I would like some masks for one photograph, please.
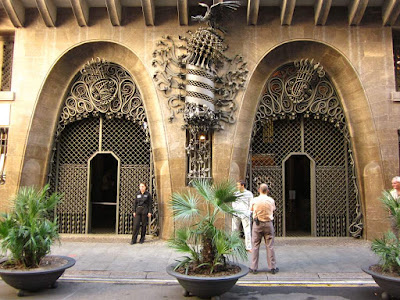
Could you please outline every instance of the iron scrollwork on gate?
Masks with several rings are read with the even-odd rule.
[[[157,235],[159,231],[157,194],[156,189],[152,155],[147,120],[141,96],[136,85],[128,71],[116,64],[97,58],[90,61],[84,66],[76,77],[62,108],[60,119],[57,128],[50,166],[49,181],[53,189],[64,194],[64,201],[57,207],[56,212],[60,225],[60,233],[87,233],[86,222],[87,210],[88,160],[95,153],[99,151],[110,151],[120,158],[120,185],[119,190],[118,233],[122,234],[131,233],[132,227],[132,214],[133,202],[140,182],[146,182],[154,200],[150,233]]]
[[[336,91],[326,74],[322,66],[311,59],[303,59],[283,66],[276,70],[267,82],[256,113],[249,156],[247,177],[254,190],[256,185],[264,181],[271,185],[272,195],[277,200],[277,234],[282,235],[283,211],[282,187],[282,160],[291,153],[305,153],[315,160],[316,182],[316,218],[315,231],[317,236],[344,236],[348,234],[354,237],[361,237],[363,228],[361,205],[354,160],[350,138],[343,109]],[[332,189],[329,185],[337,185],[337,190]]]

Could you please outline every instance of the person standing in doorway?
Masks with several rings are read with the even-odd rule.
[[[131,244],[136,244],[140,225],[141,227],[141,232],[140,243],[144,242],[145,238],[147,223],[148,218],[151,217],[152,197],[150,193],[146,191],[146,183],[140,183],[139,187],[139,191],[136,195],[135,200],[133,214],[134,218],[133,225],[133,230]]]
[[[236,183],[238,191],[234,194],[238,197],[232,204],[232,208],[236,210],[238,213],[232,217],[232,231],[240,231],[240,224],[242,224],[245,238],[245,246],[247,251],[251,252],[252,247],[251,242],[251,237],[250,214],[250,203],[253,198],[253,194],[245,188],[245,182],[241,180]]]
[[[252,243],[253,247],[252,252],[252,262],[250,272],[255,274],[257,273],[259,256],[259,249],[262,238],[264,238],[266,246],[268,267],[273,275],[280,271],[276,266],[276,262],[274,248],[274,238],[273,213],[276,209],[274,200],[268,196],[269,189],[267,184],[264,183],[260,185],[259,190],[260,195],[254,198],[251,204],[251,208],[250,209],[253,213]]]

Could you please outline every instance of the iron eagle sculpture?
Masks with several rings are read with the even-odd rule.
[[[227,9],[232,10],[237,10],[237,8],[241,6],[239,1],[226,1],[224,2],[219,2],[210,6],[204,3],[199,3],[199,5],[207,8],[207,10],[204,16],[200,15],[190,17],[193,21],[202,22],[207,22],[207,25],[215,29],[218,29],[225,33],[225,31],[222,27],[217,24],[217,21],[221,19],[224,14],[227,10]]]

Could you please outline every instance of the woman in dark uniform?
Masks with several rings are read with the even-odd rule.
[[[136,194],[133,213],[134,218],[133,227],[133,232],[132,237],[131,244],[135,244],[137,242],[137,238],[139,230],[140,224],[141,222],[141,234],[140,243],[143,243],[145,239],[147,220],[151,215],[152,201],[152,197],[150,193],[146,191],[146,183],[140,183],[139,187],[140,191]]]

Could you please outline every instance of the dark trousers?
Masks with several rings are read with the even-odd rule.
[[[136,211],[136,215],[134,218],[133,225],[132,242],[136,242],[139,231],[140,223],[141,225],[141,236],[140,240],[142,243],[145,239],[146,230],[148,217],[148,209],[147,207],[139,206]]]

